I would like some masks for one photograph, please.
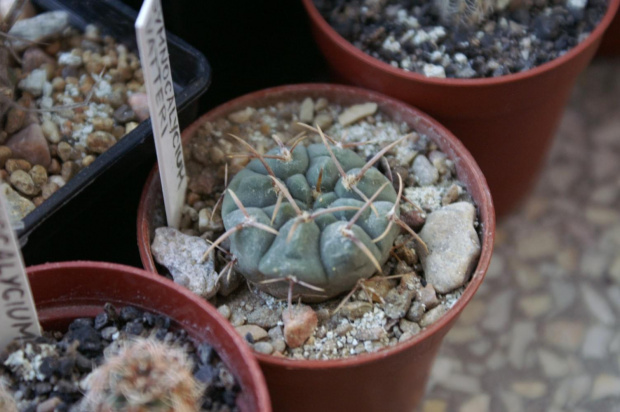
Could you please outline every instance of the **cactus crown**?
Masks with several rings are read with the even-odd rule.
[[[166,344],[154,339],[139,338],[126,343],[119,353],[110,357],[87,378],[88,391],[85,396],[82,409],[95,412],[196,412],[200,410],[203,388],[195,379],[192,372],[192,364],[183,350]]]
[[[400,223],[398,201],[400,197],[388,179],[372,165],[404,138],[390,144],[367,162],[351,150],[327,136],[319,129],[310,128],[320,135],[324,144],[299,145],[299,138],[289,149],[276,139],[278,146],[261,156],[249,144],[238,138],[251,152],[252,161],[231,180],[222,203],[222,215],[226,232],[215,241],[205,256],[225,239],[230,237],[230,250],[237,260],[236,270],[263,290],[279,298],[292,294],[287,284],[278,280],[292,280],[295,284],[294,294],[307,301],[321,301],[351,289],[359,279],[367,278],[380,271],[400,230],[392,223]]]

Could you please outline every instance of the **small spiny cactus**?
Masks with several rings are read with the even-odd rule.
[[[215,241],[206,253],[205,257],[225,239],[230,238],[230,251],[237,260],[235,269],[258,287],[274,296],[291,300],[293,294],[307,301],[321,301],[350,290],[360,280],[381,272],[381,266],[386,260],[403,223],[399,220],[399,202],[401,193],[397,193],[389,180],[372,165],[406,137],[387,146],[367,162],[346,146],[324,135],[321,130],[305,126],[321,136],[323,144],[300,145],[298,139],[288,148],[274,136],[279,145],[262,156],[242,139],[232,136],[249,149],[252,160],[228,185],[222,205],[222,216],[226,232]]]
[[[92,412],[196,412],[200,410],[201,400],[204,389],[195,379],[192,372],[192,364],[183,350],[153,339],[139,338],[126,343],[119,353],[110,357],[87,378],[88,390],[82,403],[82,410]]]

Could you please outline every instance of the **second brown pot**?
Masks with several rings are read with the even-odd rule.
[[[303,84],[266,89],[246,95],[219,106],[203,116],[182,133],[186,144],[205,122],[221,118],[250,106],[255,108],[262,107],[281,101],[324,98],[336,104],[347,105],[376,101],[380,111],[392,119],[405,122],[420,134],[428,136],[455,164],[459,180],[464,183],[476,204],[482,229],[480,258],[467,287],[456,303],[439,321],[423,330],[413,338],[397,345],[374,353],[334,360],[296,360],[255,353],[265,375],[275,411],[315,412],[320,411],[371,411],[410,412],[423,396],[430,369],[444,337],[481,284],[491,259],[495,229],[495,215],[489,190],[484,177],[470,153],[448,130],[427,115],[398,100],[367,90],[340,85],[320,84]],[[143,265],[149,271],[158,272],[150,248],[157,222],[162,222],[161,210],[161,187],[158,171],[155,167],[145,185],[138,213],[138,243]]]
[[[167,316],[174,322],[175,326],[184,329],[195,341],[209,343],[235,377],[241,389],[237,397],[237,405],[240,411],[251,412],[270,412],[271,406],[264,378],[250,350],[231,325],[212,306],[186,289],[163,277],[156,277],[144,270],[122,265],[102,262],[79,261],[73,262],[51,263],[29,267],[27,271],[41,325],[46,330],[64,331],[75,318],[94,317],[103,311],[106,302],[118,306],[131,305],[150,312]]]
[[[321,15],[311,0],[302,0],[311,21],[313,34],[335,77],[339,81],[375,90],[405,101],[427,112],[454,133],[472,153],[486,177],[489,184],[498,216],[504,215],[517,207],[533,186],[545,159],[569,96],[577,77],[589,63],[596,52],[602,37],[617,11],[620,0],[610,0],[608,10],[594,31],[582,42],[562,56],[531,70],[499,77],[477,79],[431,78],[394,67],[363,52],[338,34]]]

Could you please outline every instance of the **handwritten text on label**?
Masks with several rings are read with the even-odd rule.
[[[169,58],[164,24],[160,0],[145,0],[139,14],[136,24],[138,43],[143,68],[152,123],[154,134],[168,224],[175,227],[179,225],[187,185],[187,181],[181,141],[181,135],[176,107],[172,74]]]
[[[0,348],[3,348],[14,339],[19,338],[26,340],[30,340],[40,336],[41,332],[36,311],[21,256],[20,250],[17,244],[15,235],[9,219],[3,184],[0,187],[0,225]]]

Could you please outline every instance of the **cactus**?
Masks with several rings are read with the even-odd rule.
[[[386,261],[401,226],[406,226],[399,219],[399,201],[401,193],[397,193],[389,180],[372,165],[407,136],[387,146],[367,162],[346,146],[323,134],[320,128],[305,126],[321,136],[323,143],[302,146],[299,138],[288,148],[275,137],[277,146],[262,156],[246,142],[235,136],[251,153],[247,156],[253,158],[231,181],[226,190],[221,210],[226,232],[215,241],[206,253],[205,257],[225,239],[230,238],[230,251],[237,260],[235,269],[259,288],[278,298],[297,296],[306,301],[321,301],[350,290],[362,279],[370,278]]]
[[[126,343],[119,353],[110,357],[87,378],[86,385],[88,389],[81,406],[81,410],[92,412],[196,412],[200,410],[203,388],[195,379],[192,372],[192,364],[183,350],[166,344],[154,339],[139,338]]]

